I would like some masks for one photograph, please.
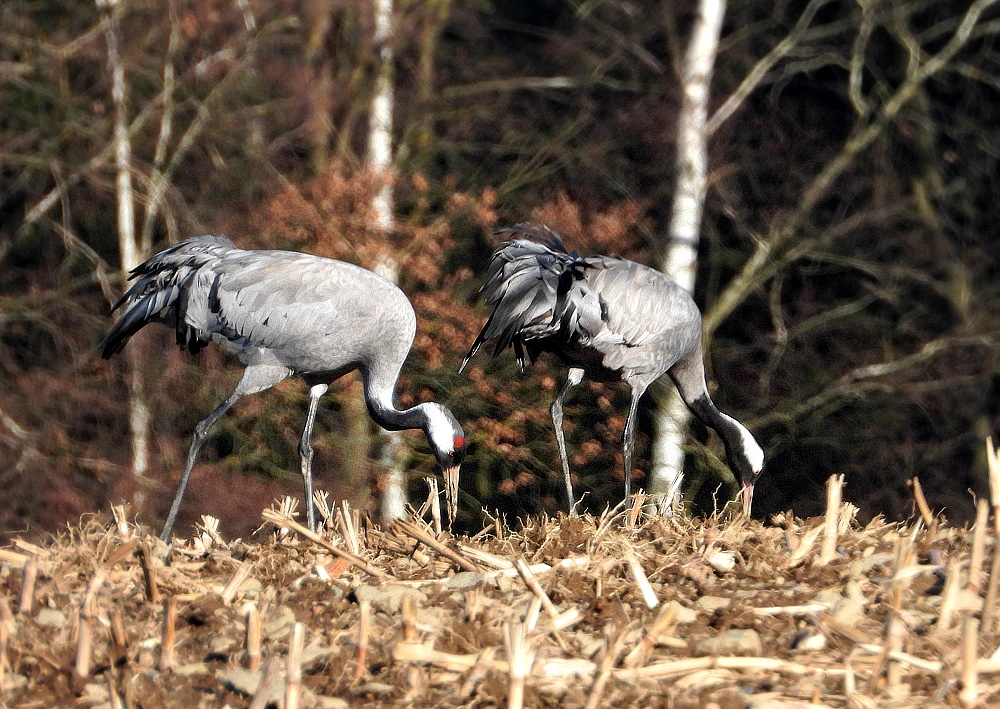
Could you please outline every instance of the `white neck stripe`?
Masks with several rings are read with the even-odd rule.
[[[722,416],[734,424],[740,432],[742,441],[743,453],[751,465],[751,469],[755,472],[759,472],[763,469],[764,461],[764,454],[763,450],[749,430],[739,422],[727,415],[723,413]]]

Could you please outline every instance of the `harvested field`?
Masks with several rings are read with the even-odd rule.
[[[6,707],[343,707],[347,706],[476,707],[836,707],[996,706],[1000,699],[1000,639],[996,619],[998,566],[996,518],[991,524],[985,501],[974,529],[950,528],[928,514],[913,524],[856,523],[851,505],[840,505],[835,489],[826,517],[811,519],[646,518],[638,505],[614,515],[533,519],[514,531],[496,522],[475,537],[456,537],[418,518],[383,531],[346,509],[325,510],[325,532],[317,539],[278,510],[270,510],[260,543],[222,540],[208,519],[200,535],[169,547],[122,521],[83,524],[38,547],[22,541],[0,551],[0,703]]]

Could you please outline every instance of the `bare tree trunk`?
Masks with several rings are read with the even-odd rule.
[[[393,80],[393,56],[391,47],[393,0],[375,0],[375,44],[379,52],[379,65],[375,91],[370,112],[368,154],[368,163],[379,184],[373,203],[376,225],[386,236],[392,232],[394,219],[392,134],[393,130],[392,115],[394,105]],[[387,520],[404,518],[406,501],[406,474],[400,463],[402,433],[384,431],[381,435],[379,463],[386,476],[380,508],[382,519]],[[394,283],[398,282],[398,264],[387,250],[383,250],[381,259],[373,270]]]
[[[682,81],[683,100],[679,120],[677,144],[677,182],[670,229],[670,243],[660,263],[660,269],[689,291],[693,290],[696,275],[698,246],[707,182],[707,146],[709,133],[706,127],[711,75],[717,52],[721,26],[725,11],[725,0],[701,0],[684,63]],[[683,473],[684,454],[683,445],[690,415],[676,389],[669,387],[665,396],[659,397],[655,420],[655,433],[652,451],[652,462],[648,487],[649,493],[662,495],[663,505],[672,507],[678,499]]]
[[[131,170],[132,150],[128,124],[127,85],[124,67],[119,51],[117,14],[118,0],[97,0],[97,5],[107,19],[106,36],[108,47],[108,62],[112,78],[112,95],[115,108],[113,138],[116,169],[117,212],[118,238],[121,266],[124,277],[141,262],[142,254],[136,238],[134,199]],[[128,350],[128,365],[130,381],[129,420],[132,449],[132,471],[136,484],[133,495],[133,503],[136,514],[144,509],[146,501],[146,474],[148,470],[150,417],[142,364],[144,358],[140,348],[134,346]]]

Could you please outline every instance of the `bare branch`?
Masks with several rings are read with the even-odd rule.
[[[809,26],[818,11],[832,0],[811,0],[795,25],[785,38],[753,67],[750,72],[734,93],[730,96],[708,121],[706,126],[708,135],[713,134],[722,123],[730,117],[757,88],[777,62],[807,39],[812,40],[829,37],[849,29],[852,25],[847,22],[837,23],[810,31]]]
[[[852,48],[849,74],[848,91],[851,102],[857,114],[863,116],[868,114],[870,107],[862,92],[863,73],[867,44],[876,24],[875,10],[877,5],[872,2],[860,2],[862,13],[860,26]]]
[[[792,422],[821,411],[826,413],[868,393],[881,392],[890,393],[899,391],[900,386],[885,380],[890,376],[904,374],[933,361],[939,356],[960,347],[979,346],[995,351],[1000,349],[1000,338],[984,336],[946,337],[928,342],[918,351],[895,360],[858,367],[846,373],[829,386],[793,407],[773,411],[754,422],[758,427],[778,421]],[[954,379],[945,384],[938,381],[906,386],[919,390],[954,386]]]
[[[789,245],[802,228],[818,203],[829,194],[836,182],[863,151],[868,148],[926,81],[944,68],[970,38],[979,18],[986,9],[998,0],[977,0],[968,10],[955,33],[940,51],[909,74],[869,122],[859,122],[845,142],[838,155],[831,160],[806,189],[797,208],[768,238],[761,240],[741,271],[730,283],[705,315],[705,333],[709,337],[722,321],[754,290],[765,280],[762,276],[773,258]]]

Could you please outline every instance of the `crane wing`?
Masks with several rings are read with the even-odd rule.
[[[599,294],[604,308],[604,332],[592,345],[605,354],[605,365],[612,369],[649,367],[660,372],[693,348],[701,345],[701,321],[700,312],[689,293],[663,273],[638,263],[614,257],[594,257],[602,263],[587,271],[590,288]]]
[[[405,299],[395,286],[373,273],[354,265],[295,252],[279,251],[245,251],[223,260],[212,269],[210,291],[201,308],[193,302],[185,317],[194,327],[205,327],[238,345],[303,352],[324,346],[323,337],[338,332],[351,333],[370,326],[376,312],[382,317],[390,316],[392,306],[400,310],[399,317],[413,321],[412,307],[400,305]]]

